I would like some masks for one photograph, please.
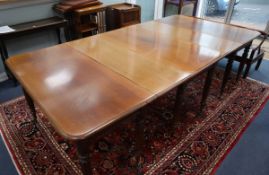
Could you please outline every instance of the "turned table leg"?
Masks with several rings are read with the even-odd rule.
[[[29,108],[33,118],[32,119],[32,120],[28,122],[24,122],[20,124],[20,128],[24,128],[30,125],[31,126],[32,126],[31,130],[28,131],[23,134],[28,137],[33,135],[37,130],[37,115],[34,103],[32,99],[28,94],[24,88],[23,90],[24,94],[26,102],[27,102]]]
[[[90,161],[90,157],[89,142],[86,140],[81,140],[77,142],[77,150],[79,162],[81,166],[82,172],[85,175],[90,175],[92,174]]]
[[[248,59],[247,57],[248,57],[249,52],[252,42],[246,46],[244,50],[244,52],[242,56],[242,61],[241,59],[240,65],[243,64],[243,66],[244,66]],[[250,68],[250,65],[252,64],[248,64],[246,68],[245,74],[244,74],[243,78],[246,78],[247,74],[246,72],[248,72]],[[238,81],[240,76],[242,72],[243,68],[242,69],[242,70],[239,69],[238,73],[237,78],[236,80]],[[239,72],[240,70],[241,72]]]
[[[138,154],[141,154],[143,150],[143,147],[145,143],[144,134],[144,128],[142,124],[140,119],[141,115],[141,111],[137,111],[139,112],[136,112],[135,117],[136,117],[135,122],[136,136],[135,140],[135,144],[137,151]]]
[[[201,114],[203,109],[204,109],[205,105],[206,105],[206,101],[208,96],[211,84],[213,77],[214,72],[216,65],[214,65],[208,70],[206,79],[203,90],[202,99],[200,105],[199,113],[197,114]]]
[[[0,41],[0,51],[2,60],[6,73],[9,78],[13,78],[12,77],[11,73],[5,62],[6,60],[9,56],[8,57],[8,52],[4,41]]]
[[[5,71],[9,79],[11,79],[13,81],[14,85],[17,85],[17,81],[15,77],[13,75],[10,70],[7,66],[5,62],[9,57],[8,51],[6,45],[4,41],[0,41],[0,50],[1,56],[3,63]]]
[[[136,126],[136,133],[135,144],[136,154],[135,158],[136,156],[137,165],[136,170],[137,168],[137,174],[141,174],[141,167],[142,169],[141,159],[143,155],[143,148],[145,144],[144,132],[144,128],[142,124],[139,120],[139,118],[137,118],[136,124],[135,128]]]
[[[199,110],[197,114],[199,115],[201,114],[204,107],[205,107],[207,98],[209,93],[210,87],[213,77],[214,72],[216,65],[215,63],[208,71],[207,74],[203,90],[201,102],[200,101],[200,106]],[[177,116],[176,118],[176,115],[180,113],[180,109],[179,107],[182,102],[182,95],[186,87],[186,83],[185,83],[181,85],[180,85],[177,90],[176,96],[176,100],[174,108],[174,112],[175,116],[174,120],[175,124],[179,120]]]
[[[228,79],[230,75],[231,70],[233,65],[233,61],[235,61],[231,58],[229,58],[228,61],[225,71],[222,84],[221,91],[221,95],[222,95],[226,86]]]
[[[176,115],[180,114],[180,105],[182,102],[182,96],[186,88],[186,83],[184,83],[177,87],[176,98],[175,104],[174,107],[174,118],[173,120],[174,124],[178,123],[181,118]]]
[[[27,103],[29,107],[33,117],[32,123],[33,122],[35,126],[37,121],[37,116],[35,107],[34,103],[32,99],[26,91],[27,90],[23,89],[23,92]]]

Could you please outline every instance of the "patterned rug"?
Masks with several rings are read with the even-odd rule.
[[[180,108],[181,112],[176,117],[180,117],[180,122],[173,123],[174,116],[172,111],[175,100],[175,90],[171,91],[142,109],[138,120],[133,116],[132,120],[122,123],[116,128],[95,139],[90,146],[93,171],[95,175],[103,175],[111,174],[115,175],[156,174],[164,174],[168,175],[183,174],[189,175],[194,174],[213,174],[221,162],[239,138],[242,133],[261,109],[268,99],[269,93],[269,86],[250,79],[240,80],[237,84],[232,77],[228,84],[224,94],[220,97],[219,93],[223,72],[219,70],[215,73],[206,107],[200,116],[196,115],[199,105],[202,87],[206,75],[201,75],[187,85]],[[23,123],[31,120],[31,115],[27,107],[25,99],[22,97],[0,105],[0,127],[2,135],[14,161],[18,170],[24,175],[36,174],[49,175],[60,175],[64,174],[71,175],[81,174],[76,153],[76,148],[74,143],[66,140],[58,134],[57,134],[44,114],[38,109],[38,119],[37,132],[27,137],[29,128],[21,127]],[[137,156],[137,151],[135,145],[135,138],[136,134],[135,123],[138,121],[142,124],[144,136],[146,143],[143,147],[141,157]]]

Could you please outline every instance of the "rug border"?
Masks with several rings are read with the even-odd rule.
[[[0,133],[3,139],[2,139],[7,149],[11,159],[17,171],[18,175],[27,175],[30,173],[31,175],[29,168],[22,165],[17,153],[14,149],[7,135],[4,134],[6,129],[7,130],[6,126],[5,128],[1,126],[5,125],[4,120],[1,119],[3,113],[3,106],[18,102],[18,101],[25,100],[25,96],[22,95],[22,96],[17,97],[8,101],[6,101],[0,104]],[[38,124],[40,124],[40,127],[44,129],[43,126],[42,122]],[[66,156],[61,153],[61,157],[66,158]],[[81,174],[80,170],[79,168],[77,174]],[[78,170],[74,169],[72,170],[75,172]],[[61,152],[57,147],[56,149]],[[46,130],[46,134],[48,134]],[[50,137],[49,134],[48,137]],[[54,145],[54,146],[58,147],[55,145]],[[69,165],[72,167],[70,164]]]
[[[23,174],[23,170],[22,170],[20,165],[19,167],[19,162],[17,161],[15,157],[16,155],[13,150],[11,146],[7,141],[6,135],[5,137],[3,130],[2,132],[2,127],[0,127],[0,134],[4,144],[12,162],[18,174],[21,175]],[[2,106],[1,104],[0,106]],[[1,112],[0,114],[1,116]]]
[[[257,106],[254,109],[248,120],[244,123],[245,125],[240,128],[235,137],[233,137],[229,143],[229,146],[221,152],[219,157],[217,161],[216,159],[215,162],[210,168],[206,168],[203,174],[207,175],[211,175],[215,173],[217,168],[218,168],[224,159],[229,153],[236,144],[239,140],[240,140],[241,136],[261,111],[262,110],[269,99],[269,91],[267,91],[261,99]],[[269,88],[269,84],[250,78],[243,79],[248,82],[251,81],[267,88]],[[156,169],[149,173],[147,174],[152,174],[156,173]],[[237,142],[235,142],[236,140]],[[154,166],[156,166],[155,164]]]
[[[1,118],[0,119],[0,133],[3,141],[9,154],[13,164],[14,165],[16,170],[19,175],[24,175],[25,173],[23,165],[22,166],[17,155],[11,144],[9,142],[8,138],[4,133],[5,128],[3,128],[1,127],[3,122]],[[0,104],[0,115],[2,115],[3,111],[3,106],[8,105],[8,104],[17,102],[25,98],[25,96],[23,95],[20,96],[15,98],[4,102]]]
[[[215,175],[218,169],[221,165],[225,159],[230,153],[237,144],[241,139],[243,135],[252,122],[257,118],[259,113],[262,111],[269,100],[269,94],[267,94],[267,96],[261,104],[260,106],[254,114],[253,116],[242,129],[239,133],[237,137],[235,139],[230,146],[221,157],[214,167],[210,173],[210,175]]]

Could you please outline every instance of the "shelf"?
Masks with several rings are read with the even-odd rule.
[[[98,29],[98,25],[95,23],[90,23],[88,24],[84,24],[80,25],[78,29],[77,29],[79,33],[84,33],[93,31]]]

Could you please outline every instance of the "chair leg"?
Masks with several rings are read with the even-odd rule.
[[[178,8],[178,14],[181,14],[182,7],[179,3]]]
[[[163,17],[166,17],[166,11],[167,5],[166,0],[165,0],[164,4]]]
[[[198,1],[197,0],[194,4],[193,11],[192,15],[195,17],[196,16],[197,6]]]
[[[260,59],[259,59],[256,65],[255,70],[258,70],[262,62],[263,58],[262,58]]]
[[[250,68],[251,68],[251,64],[247,64],[247,66],[243,77],[244,79],[248,76]]]
[[[240,63],[237,74],[236,81],[238,81],[240,77],[240,76],[242,73],[244,66],[243,60],[241,63],[240,61]]]

